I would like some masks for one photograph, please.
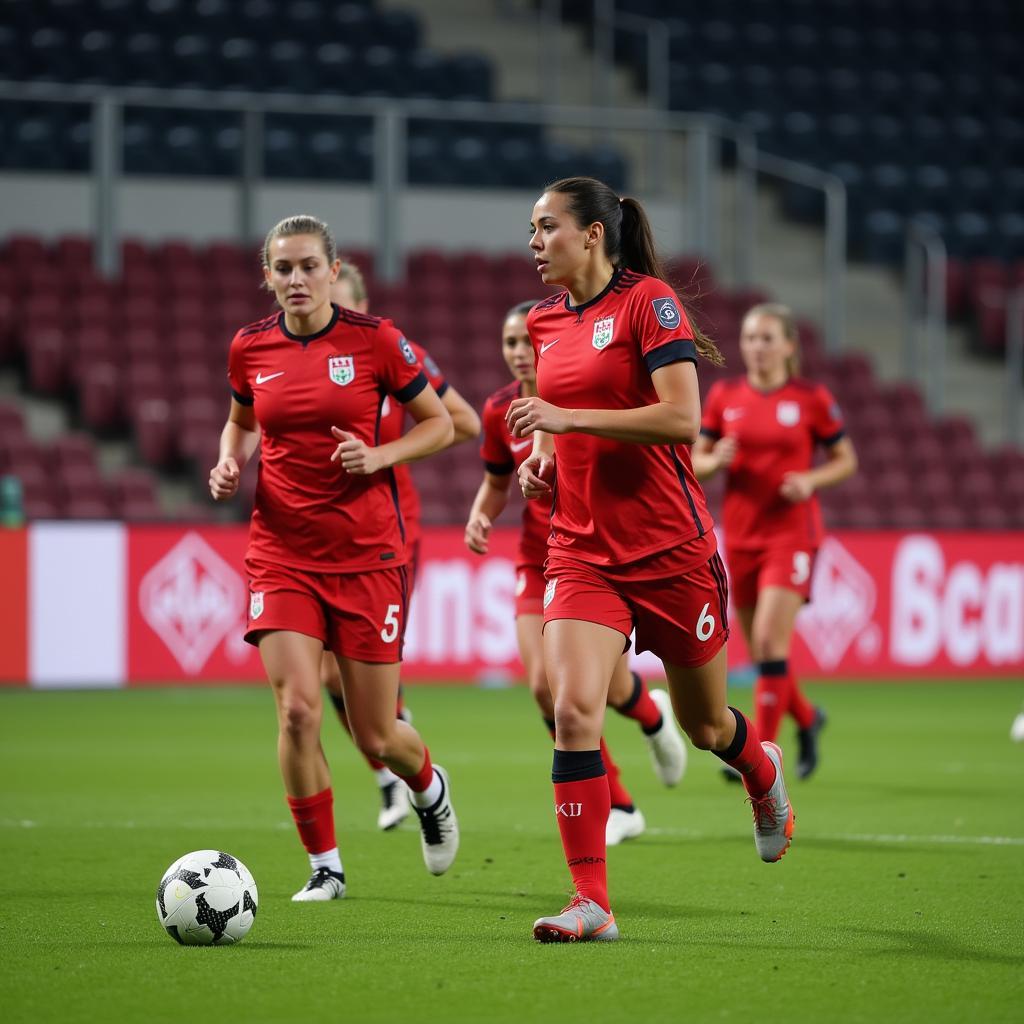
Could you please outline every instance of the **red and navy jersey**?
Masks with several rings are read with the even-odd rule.
[[[608,566],[624,565],[708,536],[708,557],[714,549],[711,517],[693,471],[688,446],[634,444],[578,433],[555,435],[556,481],[549,547],[589,563]],[[656,278],[620,269],[602,292],[580,307],[571,307],[567,291],[540,302],[529,312],[527,325],[537,358],[538,393],[543,400],[566,409],[630,409],[659,403],[651,374],[670,363],[698,360],[691,327],[670,286]]]
[[[300,337],[288,332],[282,312],[241,329],[230,343],[228,376],[234,399],[253,408],[261,430],[261,458],[247,555],[297,568],[328,572],[349,572],[379,569],[405,564],[405,549],[394,474],[389,470],[366,476],[350,474],[330,458],[337,444],[330,429],[333,425],[353,433],[369,445],[379,444],[382,400],[389,394],[400,402],[410,401],[427,386],[427,379],[409,343],[390,321],[334,307],[330,323],[316,334]]]
[[[405,526],[406,542],[410,547],[419,539],[421,501],[413,479],[411,468],[407,463],[393,467],[397,484],[400,508]],[[401,403],[391,401],[390,396],[385,396],[381,411],[380,444],[389,443],[401,437],[404,431],[406,414]],[[449,386],[436,363],[424,349],[413,341],[408,342],[424,370],[427,379],[439,396],[443,396]]]
[[[510,434],[505,418],[510,403],[521,396],[521,385],[517,380],[497,390],[486,399],[481,419],[482,427],[480,451],[486,470],[496,476],[512,474],[533,451],[533,437],[515,438]],[[518,564],[544,565],[547,555],[547,542],[550,529],[549,504],[541,499],[525,502],[517,559]]]
[[[718,382],[708,392],[702,419],[702,434],[714,440],[726,435],[736,438],[737,452],[727,472],[723,509],[724,528],[729,548],[759,549],[776,546],[818,547],[823,531],[818,497],[794,504],[778,493],[786,473],[811,469],[815,445],[832,446],[845,435],[840,408],[826,387],[800,378],[789,379],[782,387],[763,392],[753,387],[745,377]]]

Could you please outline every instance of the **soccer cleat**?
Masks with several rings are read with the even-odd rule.
[[[721,773],[723,777],[727,782],[738,783],[742,783],[742,774],[735,768],[728,764],[724,764],[721,768]]]
[[[1010,734],[1012,740],[1016,742],[1024,742],[1024,711],[1017,715],[1012,724]]]
[[[612,807],[606,826],[606,846],[613,846],[618,845],[625,840],[638,837],[645,831],[646,823],[642,812],[635,808],[630,811],[622,808]]]
[[[761,745],[766,755],[776,767],[776,779],[765,796],[749,799],[753,810],[755,844],[761,859],[766,862],[776,862],[782,858],[791,843],[795,818],[788,796],[783,776],[782,750],[773,742],[763,741]]]
[[[409,810],[408,790],[404,783],[396,779],[380,788],[382,806],[378,814],[377,823],[379,829],[386,831],[394,829],[407,817]]]
[[[685,771],[687,762],[687,752],[685,743],[676,723],[669,693],[662,689],[652,689],[649,694],[661,713],[662,724],[658,731],[646,736],[655,772],[661,782],[668,787],[675,786],[681,779]]]
[[[429,872],[435,875],[441,875],[450,867],[455,858],[459,845],[459,831],[457,819],[450,798],[450,784],[446,770],[435,764],[434,769],[442,781],[443,787],[442,795],[434,806],[427,808],[421,808],[412,803],[412,807],[419,818],[421,831],[421,845],[424,862]],[[412,799],[410,792],[410,804]]]
[[[343,873],[338,873],[324,867],[316,869],[303,889],[293,895],[292,901],[324,901],[343,898],[345,892],[345,878]]]
[[[620,936],[613,914],[605,911],[594,901],[576,895],[567,907],[557,916],[537,919],[533,927],[534,938],[541,943],[559,943],[597,941],[614,941]]]
[[[797,774],[799,779],[807,779],[817,768],[819,756],[818,751],[818,736],[827,723],[827,717],[822,708],[815,708],[814,722],[807,729],[799,729],[797,733],[799,751],[798,755]]]

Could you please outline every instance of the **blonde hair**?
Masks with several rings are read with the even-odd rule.
[[[262,267],[270,269],[270,247],[276,238],[303,235],[313,235],[320,238],[329,264],[333,264],[337,257],[337,250],[334,238],[326,223],[310,215],[293,215],[278,222],[268,233],[265,239],[261,254]]]
[[[758,304],[750,308],[743,317],[744,323],[749,317],[760,316],[765,316],[773,318],[779,321],[785,338],[790,341],[793,347],[792,354],[786,358],[786,369],[790,377],[797,377],[800,372],[800,351],[799,332],[792,309],[784,304],[768,302]]]
[[[343,259],[340,265],[337,281],[347,281],[350,287],[353,300],[358,303],[366,302],[368,295],[365,280],[362,272],[356,264]]]

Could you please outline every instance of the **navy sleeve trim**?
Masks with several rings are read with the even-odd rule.
[[[394,392],[395,399],[404,404],[407,403],[417,397],[428,385],[428,381],[424,373],[421,370],[414,379],[404,387],[398,391]]]
[[[484,460],[484,465],[487,472],[493,475],[499,476],[503,476],[511,474],[516,469],[513,460],[506,463],[495,463]]]
[[[828,447],[832,446],[845,437],[846,431],[842,429],[832,435],[821,439],[821,444]]]
[[[443,397],[450,388],[450,384],[446,381],[442,381],[436,389],[436,393],[437,393],[439,397]]]
[[[707,427],[700,427],[700,435],[707,437],[714,440],[718,440],[722,436],[719,432]]]
[[[670,364],[683,361],[691,361],[697,363],[697,351],[693,340],[675,340],[659,347],[647,353],[644,358],[649,373],[653,374],[655,370]]]
[[[254,396],[245,396],[241,394],[233,388],[230,388],[232,396],[240,405],[250,407],[254,405]]]

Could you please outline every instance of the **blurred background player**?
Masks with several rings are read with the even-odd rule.
[[[512,475],[532,450],[532,440],[511,437],[505,419],[509,404],[517,398],[537,396],[535,356],[525,322],[534,303],[524,302],[510,309],[502,327],[502,354],[515,381],[492,394],[484,405],[481,453],[486,470],[466,525],[465,542],[471,551],[485,556],[492,525],[506,506]],[[553,739],[555,735],[554,707],[544,666],[542,638],[543,626],[544,565],[549,529],[549,510],[539,502],[527,502],[524,508],[516,568],[516,625],[518,645],[530,689]],[[665,786],[677,785],[686,769],[686,748],[675,722],[668,693],[663,690],[649,691],[638,674],[629,672],[627,655],[623,654],[616,666],[608,690],[608,705],[639,724],[648,743],[656,773]],[[602,736],[600,749],[610,788],[611,808],[606,828],[606,845],[614,845],[643,833],[646,821],[622,782],[619,770]]]
[[[477,437],[480,432],[480,420],[475,411],[445,379],[435,361],[422,347],[410,341],[410,345],[451,418],[454,431],[453,444]],[[409,465],[396,465],[393,469],[405,534],[405,543],[408,556],[409,601],[417,578],[421,538],[420,499]],[[377,819],[378,828],[385,831],[393,829],[408,815],[410,806],[406,788],[396,774],[378,759],[365,754],[367,763],[374,775],[380,792],[381,804]],[[370,305],[363,274],[354,263],[342,260],[336,281],[330,286],[331,301],[340,307],[366,314]],[[351,734],[344,702],[341,672],[338,661],[329,650],[324,650],[321,664],[321,678],[342,725]],[[398,439],[402,434],[406,419],[404,406],[385,395],[381,406],[379,438],[382,445]],[[411,715],[406,711],[400,687],[397,708],[398,717],[411,723]]]
[[[246,641],[257,646],[274,694],[278,717],[278,755],[288,803],[314,873],[293,901],[323,901],[344,896],[345,876],[335,837],[331,777],[320,741],[322,712],[320,668],[324,648],[330,649],[341,664],[349,723],[360,750],[384,763],[408,785],[420,818],[423,859],[430,873],[442,874],[456,857],[459,835],[446,772],[435,767],[417,731],[395,716],[408,594],[407,556],[390,467],[439,451],[452,440],[451,420],[403,336],[389,322],[333,306],[329,294],[340,265],[328,226],[313,217],[297,216],[280,221],[268,234],[263,249],[264,278],[283,311],[237,331],[229,351],[230,410],[209,484],[214,500],[226,500],[237,492],[241,470],[260,445],[261,459],[246,557],[250,596]],[[405,404],[417,423],[405,436],[372,448],[382,392]]]
[[[534,306],[527,325],[537,357],[537,396],[514,399],[506,418],[513,438],[534,436],[534,450],[519,467],[523,496],[552,503],[544,601],[544,658],[555,706],[556,739],[552,770],[555,815],[576,893],[562,913],[535,921],[534,936],[540,942],[606,941],[619,936],[608,898],[605,828],[610,806],[609,788],[599,746],[610,679],[635,627],[637,650],[651,650],[663,661],[676,714],[692,742],[740,770],[753,807],[755,844],[763,861],[778,861],[790,845],[794,818],[783,779],[781,751],[774,743],[761,741],[754,724],[726,702],[727,584],[705,499],[691,468],[688,448],[699,436],[700,404],[696,366],[698,353],[719,365],[723,360],[715,344],[691,327],[664,275],[642,205],[592,178],[568,178],[549,185],[532,210],[530,247],[543,282],[566,289]]]
[[[794,717],[798,731],[798,777],[808,778],[818,764],[818,736],[826,721],[825,712],[808,702],[789,666],[790,647],[796,615],[810,598],[814,558],[822,539],[822,518],[815,491],[843,482],[857,470],[857,459],[852,442],[846,437],[838,403],[824,386],[799,378],[799,336],[792,312],[784,305],[769,303],[750,308],[741,325],[740,348],[747,375],[713,384],[705,403],[700,434],[691,456],[697,479],[707,479],[723,468],[727,472],[723,517],[733,603],[758,675],[755,690],[756,728],[763,739],[775,740],[783,714]],[[821,445],[827,457],[823,465],[813,466],[815,448]]]

